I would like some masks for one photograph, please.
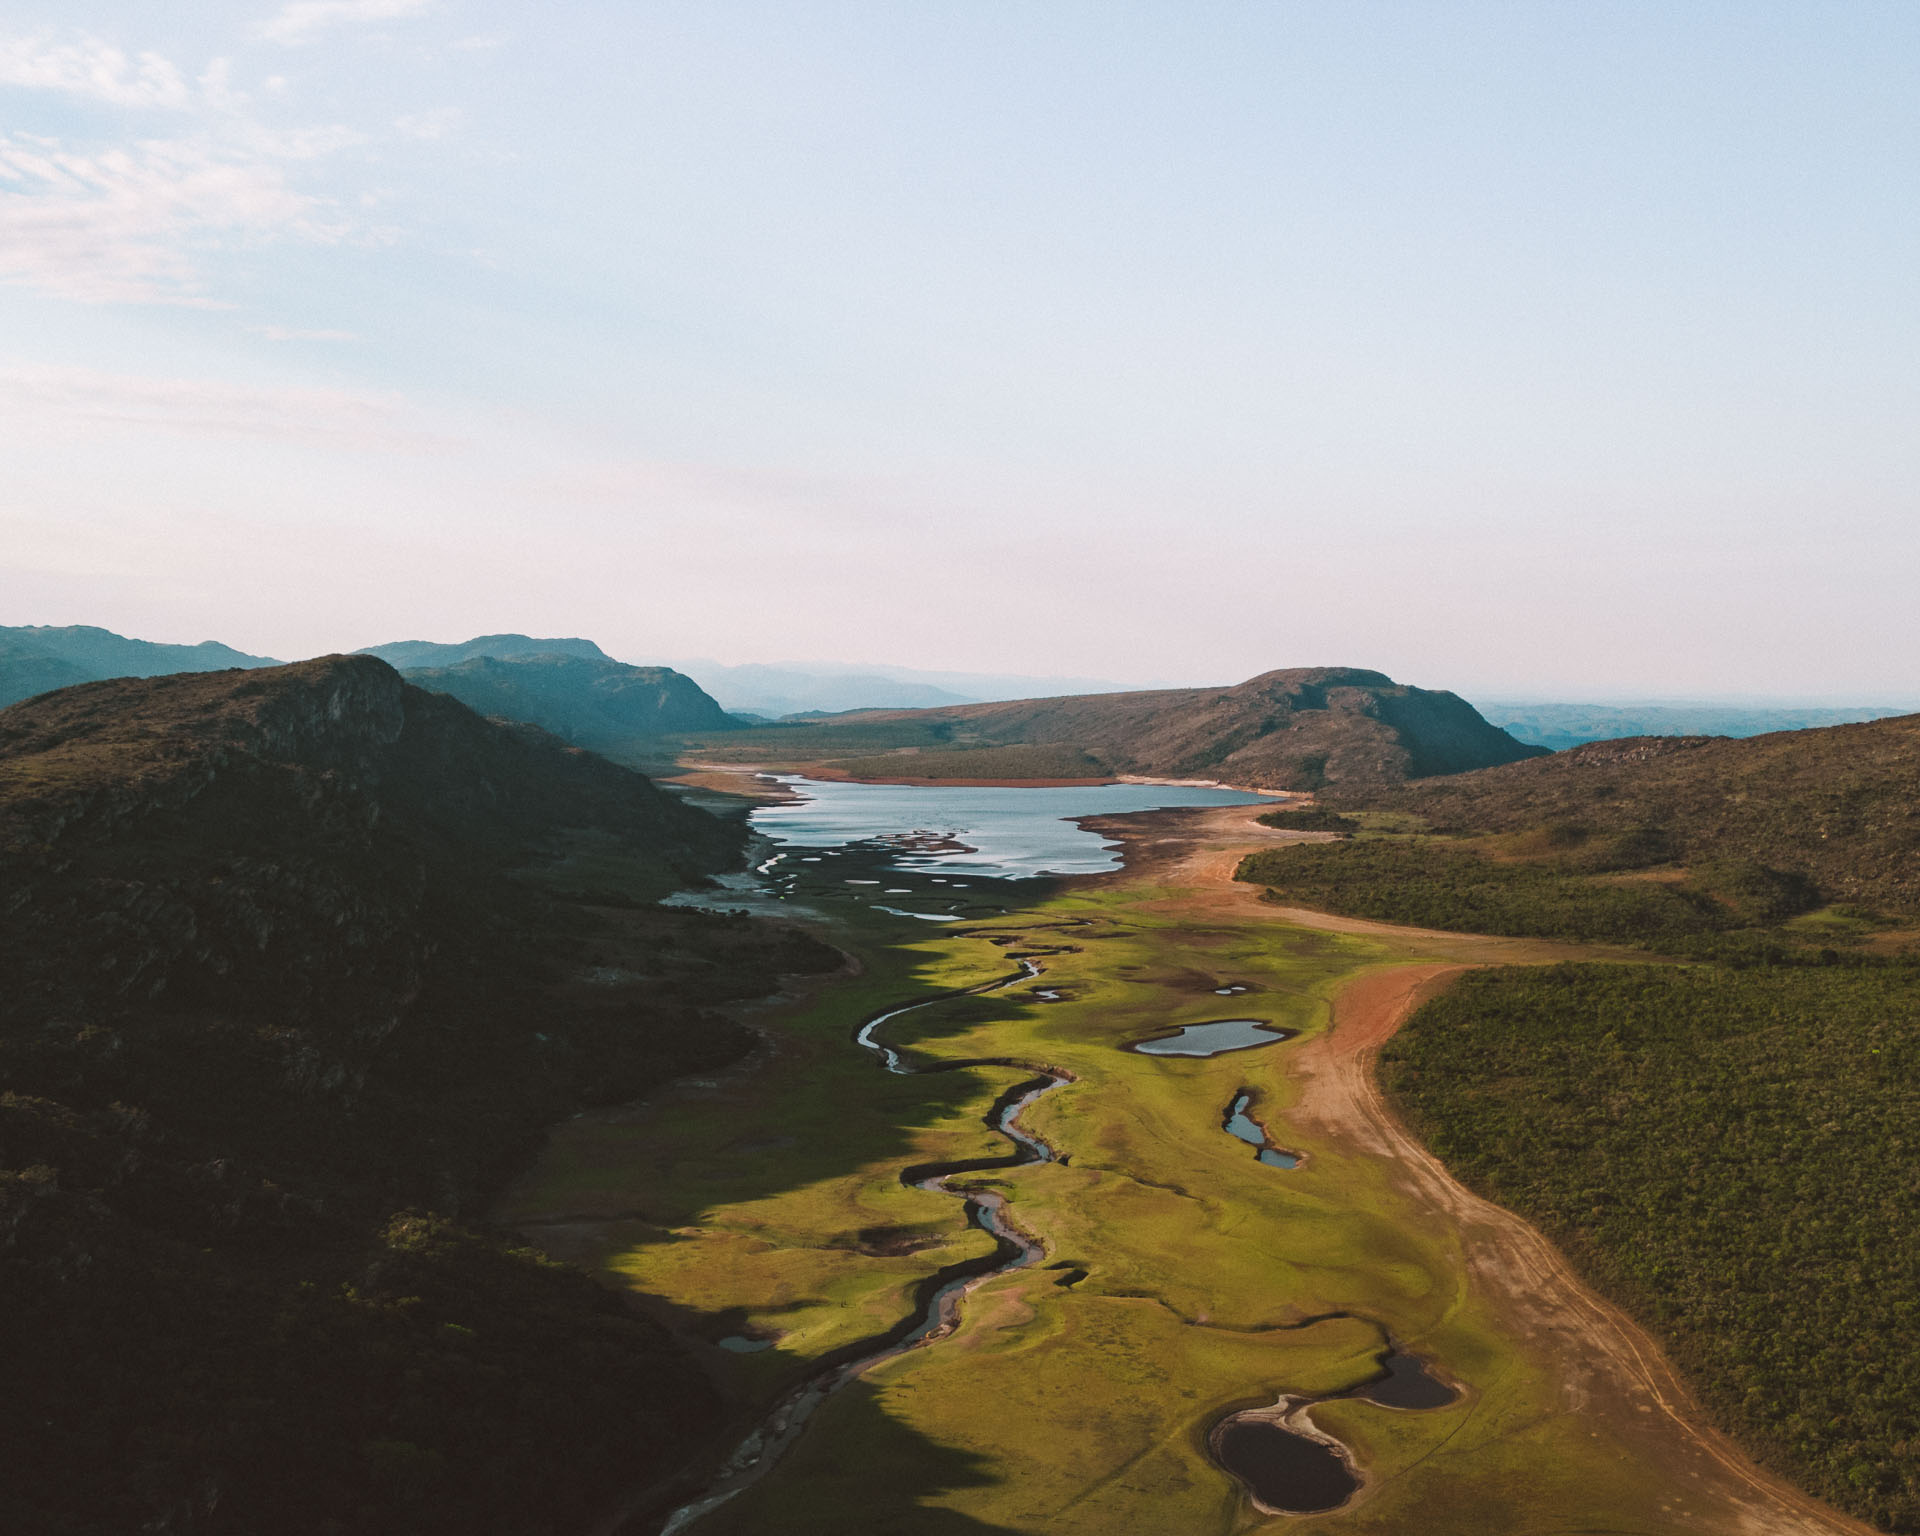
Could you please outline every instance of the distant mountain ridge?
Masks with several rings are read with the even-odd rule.
[[[787,716],[877,708],[922,708],[977,702],[977,697],[922,683],[906,682],[880,674],[857,673],[828,675],[757,664],[700,667],[690,663],[688,674],[730,712],[779,719]]]
[[[615,749],[634,740],[667,733],[724,731],[733,728],[735,721],[692,680],[669,668],[633,666],[606,658],[572,654],[536,653],[503,658],[478,654],[451,666],[405,668],[402,675],[417,686],[456,698],[482,715],[521,721],[541,727],[577,745],[597,750]]]
[[[873,709],[921,709],[975,702],[1127,691],[1129,686],[1100,679],[934,671],[881,664],[796,663],[727,665],[703,658],[671,663],[696,681],[730,711],[772,718]]]
[[[968,750],[1047,746],[1088,754],[1097,770],[1163,777],[1213,778],[1257,788],[1315,789],[1328,784],[1383,784],[1511,762],[1543,754],[1492,725],[1456,694],[1405,686],[1374,670],[1323,667],[1276,670],[1231,687],[1139,691],[976,704],[913,712],[875,711],[840,717],[836,725],[940,731],[947,741],[943,750],[920,750],[912,775],[940,777],[944,766],[960,769]]]
[[[251,655],[210,640],[193,645],[160,643],[134,639],[94,626],[0,626],[0,707],[58,688],[85,681],[280,665],[274,658]]]
[[[1701,703],[1596,704],[1531,702],[1479,704],[1481,715],[1524,742],[1560,751],[1589,742],[1645,736],[1719,736],[1743,738],[1787,730],[1816,729],[1908,714],[1908,708],[1872,706],[1724,705]]]
[[[417,640],[397,641],[360,649],[355,654],[375,656],[400,670],[451,667],[482,656],[504,660],[541,656],[569,656],[602,661],[613,661],[595,642],[582,638],[538,638],[516,633],[504,633],[476,637],[465,642],[445,643]]]

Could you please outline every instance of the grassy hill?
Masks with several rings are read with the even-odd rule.
[[[1920,1247],[1911,1142],[1920,1117],[1920,960],[1911,925],[1920,912],[1920,716],[1741,739],[1657,738],[1610,742],[1454,777],[1326,795],[1350,823],[1346,839],[1263,850],[1240,867],[1278,900],[1430,927],[1625,943],[1708,963],[1487,970],[1417,1012],[1384,1054],[1386,1081],[1407,1118],[1458,1175],[1551,1233],[1592,1281],[1658,1333],[1718,1421],[1761,1461],[1886,1531],[1920,1532],[1920,1376],[1911,1347]]]
[[[978,704],[917,711],[864,711],[819,722],[750,732],[720,747],[737,757],[832,763],[858,776],[939,779],[995,777],[995,765],[1025,757],[1054,771],[1065,764],[1095,778],[1123,774],[1210,779],[1263,788],[1317,789],[1327,785],[1380,785],[1510,761],[1538,754],[1489,724],[1456,695],[1399,685],[1379,672],[1317,667],[1271,672],[1232,687],[1126,692]],[[883,753],[900,754],[898,764],[880,760]]]
[[[1920,714],[1749,738],[1643,738],[1596,743],[1553,756],[1401,788],[1327,796],[1329,802],[1411,813],[1437,831],[1535,837],[1558,854],[1623,869],[1715,859],[1747,862],[1804,876],[1827,901],[1860,903],[1903,914],[1920,914]]]
[[[770,990],[781,972],[832,967],[839,957],[782,929],[650,906],[648,897],[737,858],[743,833],[661,793],[644,778],[537,733],[484,721],[454,700],[413,688],[377,659],[335,657],[272,670],[85,684],[0,712],[0,1101],[0,1356],[9,1362],[0,1438],[9,1448],[0,1527],[25,1532],[574,1532],[632,1483],[669,1469],[718,1422],[713,1389],[669,1335],[477,1219],[486,1199],[550,1124],[582,1103],[629,1099],[664,1077],[728,1061],[748,1040],[711,1005]]]
[[[635,741],[664,734],[732,730],[734,721],[694,681],[668,668],[632,666],[609,659],[560,654],[541,654],[509,658],[476,656],[451,666],[407,669],[403,675],[415,686],[454,697],[480,714],[534,724],[580,746],[614,751]]]

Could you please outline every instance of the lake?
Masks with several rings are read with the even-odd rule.
[[[776,780],[803,799],[756,808],[751,817],[751,827],[777,845],[817,850],[876,845],[897,850],[889,863],[903,870],[949,876],[996,878],[1097,874],[1119,868],[1118,846],[1068,819],[1178,807],[1259,804],[1271,798],[1247,791],[1190,786],[1122,783],[1042,788],[894,785],[820,781],[794,775],[775,775]]]

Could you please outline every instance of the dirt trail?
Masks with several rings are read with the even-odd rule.
[[[1296,1048],[1292,1061],[1302,1092],[1288,1119],[1391,1163],[1408,1198],[1458,1231],[1471,1282],[1494,1301],[1518,1331],[1561,1369],[1566,1408],[1606,1421],[1650,1463],[1665,1467],[1692,1495],[1689,1511],[1701,1529],[1781,1536],[1866,1536],[1873,1528],[1829,1508],[1758,1467],[1712,1426],[1659,1346],[1637,1323],[1585,1286],[1555,1247],[1522,1219],[1470,1192],[1407,1130],[1386,1102],[1373,1071],[1381,1048],[1419,1005],[1476,964],[1542,962],[1607,953],[1596,948],[1416,930],[1274,906],[1255,887],[1232,880],[1233,870],[1251,846],[1303,839],[1255,823],[1258,808],[1232,807],[1168,815],[1108,819],[1102,829],[1127,838],[1129,874],[1146,873],[1174,888],[1165,905],[1222,917],[1295,922],[1326,930],[1375,935],[1432,958],[1363,975],[1335,997],[1330,1030]]]

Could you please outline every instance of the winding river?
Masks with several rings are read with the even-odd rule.
[[[876,1365],[950,1334],[959,1325],[961,1302],[974,1289],[994,1277],[1033,1265],[1045,1256],[1045,1246],[1010,1220],[1007,1196],[992,1189],[952,1185],[950,1181],[970,1174],[1056,1160],[1056,1149],[1019,1123],[1022,1112],[1042,1095],[1074,1079],[1065,1071],[997,1058],[945,1061],[917,1066],[877,1036],[882,1027],[907,1014],[954,998],[996,992],[1036,978],[1042,969],[1031,957],[1018,959],[1019,970],[979,986],[891,1007],[867,1019],[853,1037],[888,1072],[904,1076],[996,1065],[1030,1071],[1035,1075],[1002,1094],[986,1116],[987,1123],[1012,1141],[1016,1150],[1005,1156],[909,1166],[900,1172],[901,1183],[963,1200],[969,1221],[995,1237],[993,1253],[948,1267],[922,1282],[913,1313],[886,1333],[854,1343],[826,1357],[814,1374],[787,1393],[731,1454],[702,1496],[672,1511],[660,1536],[674,1536],[750,1487],[769,1472],[828,1398]]]

